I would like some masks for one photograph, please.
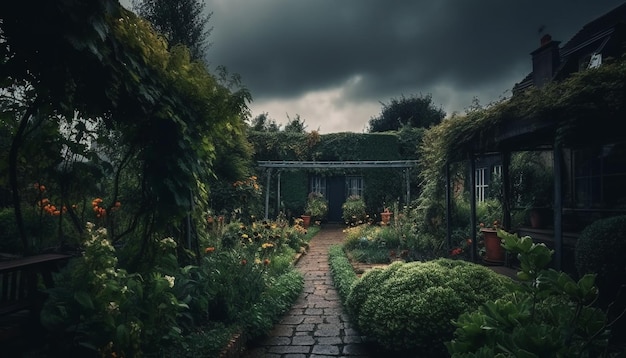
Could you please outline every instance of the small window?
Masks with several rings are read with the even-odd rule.
[[[353,196],[357,196],[362,197],[363,195],[364,189],[364,185],[363,178],[359,176],[353,176],[349,177],[346,177],[346,186],[347,188],[346,193],[346,197]]]
[[[324,177],[319,176],[315,176],[311,178],[310,185],[310,192],[321,193],[325,198],[326,196],[326,178]]]
[[[477,202],[484,202],[485,200],[486,188],[487,190],[488,185],[486,184],[486,180],[485,176],[487,171],[487,168],[477,168],[475,174],[475,178],[476,198]]]

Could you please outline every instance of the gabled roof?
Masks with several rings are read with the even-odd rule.
[[[570,40],[560,47],[560,63],[555,72],[554,79],[557,80],[563,79],[572,73],[578,71],[582,59],[596,53],[601,53],[603,58],[610,57],[618,57],[625,51],[624,43],[626,40],[626,2],[583,26]],[[513,86],[513,93],[517,93],[533,86],[533,73],[531,72],[521,81]]]
[[[588,46],[591,44],[596,44],[603,41],[612,34],[618,25],[626,23],[626,2],[616,8],[594,20],[588,23],[571,38],[566,44],[561,47],[561,54],[562,58],[566,58],[576,51]]]

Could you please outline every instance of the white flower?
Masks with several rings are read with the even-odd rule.
[[[160,241],[163,248],[176,248],[177,246],[177,244],[175,240],[171,237],[168,237],[161,240]]]
[[[175,281],[175,277],[166,275],[164,277],[168,282],[170,288],[172,288],[174,285]]]
[[[116,302],[112,301],[113,302],[109,302],[107,309],[110,312],[114,312],[119,310],[119,306]]]

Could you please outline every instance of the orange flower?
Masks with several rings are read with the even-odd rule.
[[[451,251],[451,255],[454,256],[461,254],[464,251],[460,248],[456,248],[452,250]]]
[[[246,265],[247,264],[247,260],[246,259],[242,259],[241,262],[242,265]]]
[[[215,247],[208,247],[205,249],[205,253],[211,253],[215,251]]]
[[[270,260],[266,258],[267,259],[264,259],[263,263],[266,267],[267,266],[270,264]]]

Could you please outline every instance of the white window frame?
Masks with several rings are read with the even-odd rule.
[[[363,197],[364,189],[364,184],[363,177],[359,176],[346,176],[346,197],[352,196],[356,196]]]
[[[326,197],[326,177],[320,176],[315,176],[311,178],[310,183],[310,192],[320,193],[321,194],[325,197]]]
[[[475,180],[476,198],[477,202],[481,202],[481,203],[485,201],[485,197],[488,186],[486,183],[486,177],[487,167],[477,168],[475,171]]]

